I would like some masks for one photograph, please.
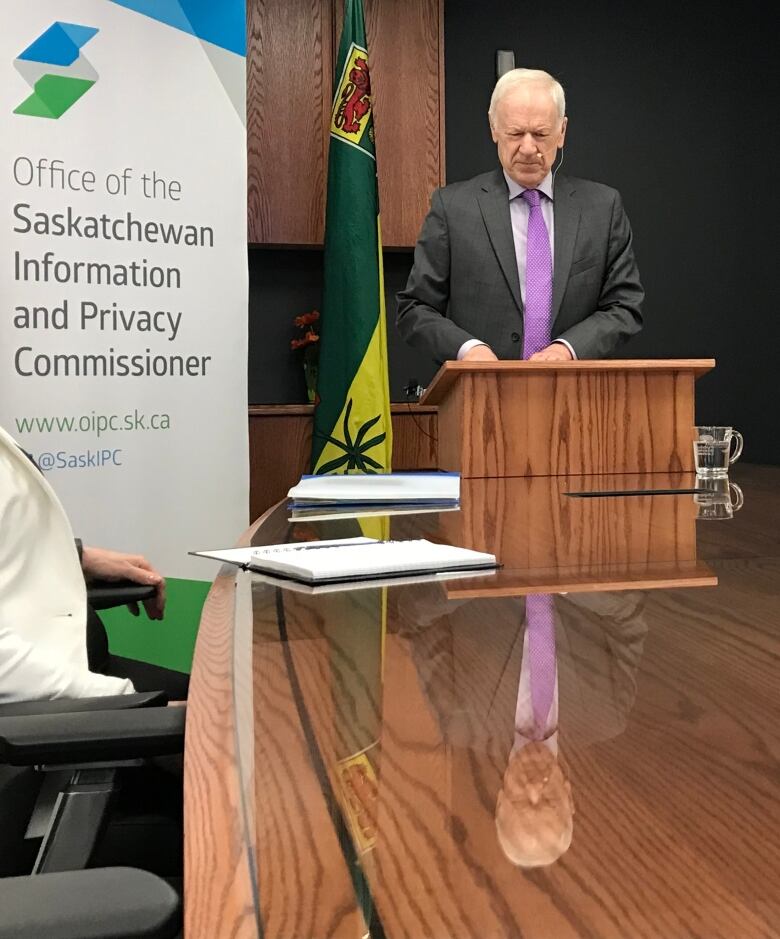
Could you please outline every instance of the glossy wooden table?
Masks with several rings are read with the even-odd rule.
[[[581,497],[566,494],[591,489],[691,486],[692,477],[478,480],[464,483],[461,511],[393,517],[391,537],[426,537],[494,551],[505,566],[493,576],[314,595],[279,589],[254,576],[223,567],[209,596],[198,639],[190,695],[185,762],[186,853],[185,910],[187,939],[263,936],[267,939],[397,939],[748,939],[780,936],[780,691],[780,469],[736,466],[731,476],[744,490],[744,507],[730,519],[697,518],[697,514],[729,514],[726,501],[698,505],[692,495]],[[527,654],[526,606],[530,595],[549,594],[554,613],[557,719],[544,744],[517,735]],[[280,504],[244,536],[256,544],[359,534],[355,521],[291,522]]]

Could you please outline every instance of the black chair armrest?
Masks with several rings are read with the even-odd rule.
[[[118,867],[44,874],[33,876],[0,878],[0,937],[19,939],[163,939],[171,939],[178,934],[181,922],[181,905],[176,892],[163,880],[147,872],[131,868]]]
[[[94,610],[98,611],[135,602],[140,602],[154,596],[156,592],[156,587],[152,585],[144,585],[128,580],[117,581],[95,580],[89,582],[87,586],[88,601]]]
[[[0,762],[15,766],[73,764],[95,762],[113,762],[180,753],[183,749],[186,706],[134,710],[102,711],[8,717],[0,718]]]
[[[0,717],[23,716],[45,714],[73,713],[83,711],[119,710],[165,706],[168,702],[168,694],[162,691],[84,698],[29,701],[0,704]]]

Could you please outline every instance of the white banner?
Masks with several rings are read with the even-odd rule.
[[[248,523],[248,476],[246,385],[247,300],[244,3],[233,0],[213,5],[97,0],[13,0],[0,7],[0,68],[4,70],[0,114],[0,424],[36,458],[65,505],[76,532],[87,543],[143,553],[172,581],[172,617],[192,580],[207,581],[213,570],[187,551],[231,544]],[[185,654],[163,657],[163,664],[184,667]]]

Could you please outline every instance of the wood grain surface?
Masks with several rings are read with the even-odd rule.
[[[771,519],[780,517],[780,469],[737,465],[732,476],[744,490],[745,507],[728,521],[695,520],[692,495],[576,499],[565,494],[584,480],[550,481],[546,490],[535,480],[475,480],[464,485],[462,512],[392,519],[391,536],[449,534],[497,542],[539,579],[559,560],[573,570],[617,566],[710,565],[718,585],[695,589],[652,589],[640,578],[614,591],[584,584],[553,598],[556,643],[557,761],[570,788],[574,808],[572,845],[550,866],[524,869],[508,861],[496,836],[496,803],[511,764],[526,627],[523,592],[466,596],[442,582],[312,596],[279,589],[245,573],[224,580],[236,589],[235,610],[219,578],[198,639],[188,725],[186,786],[200,789],[188,799],[187,937],[255,935],[271,939],[382,939],[778,939],[780,935],[780,774],[780,637],[780,540]],[[250,535],[254,543],[349,536],[360,532],[355,521],[290,524],[280,505]],[[242,828],[230,819],[236,779],[249,780],[251,831],[242,831],[257,898],[257,919],[246,916],[246,873],[235,861]],[[226,684],[236,697],[232,715],[219,689]],[[469,521],[449,529],[458,513]],[[237,644],[227,656],[225,634]],[[228,871],[241,876],[230,890]]]
[[[332,106],[335,62],[343,19],[342,0],[248,0],[247,11],[248,236],[250,243],[272,245],[321,245],[324,231],[330,119]],[[414,246],[434,188],[444,183],[444,147],[443,0],[395,0],[391,3],[368,0],[365,6],[375,124],[382,236],[385,247]]]
[[[234,614],[235,572],[225,568],[213,584],[203,610],[191,676],[187,718],[184,777],[185,849],[185,934],[190,939],[210,939],[217,936],[228,936],[243,939],[259,935],[252,859],[249,850],[238,748],[234,685]],[[226,922],[230,924],[229,931],[222,931]]]
[[[441,468],[458,472],[467,477],[621,473],[693,471],[694,377],[710,369],[712,360],[616,360],[557,363],[545,362],[445,363],[426,392],[422,402],[439,404],[439,459]]]
[[[434,189],[444,184],[445,170],[444,153],[443,0],[395,0],[389,4],[380,0],[366,0],[365,7],[375,121],[382,240],[385,247],[410,247],[415,245]]]
[[[279,634],[278,604],[284,601],[274,590],[256,590],[251,660],[254,678],[253,712],[255,781],[254,799],[258,808],[256,837],[261,849],[257,875],[263,929],[266,936],[342,936],[361,939],[368,931],[357,903],[347,863],[341,851],[331,805],[314,766],[290,680],[287,657],[290,651]],[[293,633],[296,658],[305,657],[315,672],[327,670],[328,644],[310,625],[307,637],[298,635],[293,611],[287,628]]]
[[[696,507],[693,498],[612,496],[578,498],[564,495],[569,492],[601,490],[607,492],[637,489],[686,489],[695,486],[694,474],[647,473],[573,477],[516,477],[463,479],[461,483],[462,505],[460,511],[429,516],[430,522],[416,518],[408,523],[433,541],[459,545],[495,554],[502,567],[493,577],[459,580],[448,587],[449,597],[505,596],[574,590],[656,589],[662,587],[715,585],[718,581],[708,565],[697,558]],[[396,528],[402,538],[404,524],[400,519]]]
[[[510,373],[519,370],[528,374],[536,373],[543,374],[554,373],[560,370],[575,372],[674,372],[680,370],[691,371],[697,378],[714,368],[716,363],[714,359],[585,359],[567,362],[503,360],[489,362],[473,361],[448,361],[444,363],[429,384],[420,402],[424,405],[437,405],[446,392],[466,374],[495,374]]]
[[[330,0],[247,0],[247,59],[248,239],[251,244],[320,244],[323,238],[327,158],[333,78],[332,7]]]
[[[210,939],[224,936],[233,939],[248,939],[262,934],[257,897],[255,840],[253,832],[256,821],[251,789],[256,767],[246,757],[254,752],[254,730],[252,722],[253,684],[246,681],[247,669],[253,662],[244,653],[253,632],[252,607],[245,604],[246,588],[238,592],[234,567],[221,567],[204,604],[197,638],[189,689],[184,764],[184,799],[185,849],[184,854],[185,936],[189,939]],[[273,512],[260,517],[236,542],[242,547],[263,539],[262,531],[274,536]]]

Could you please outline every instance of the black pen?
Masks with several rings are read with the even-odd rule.
[[[660,489],[638,490],[615,490],[597,491],[565,492],[564,495],[575,497],[607,497],[661,495],[700,494],[707,494],[710,490],[698,488],[688,488],[686,489]]]

